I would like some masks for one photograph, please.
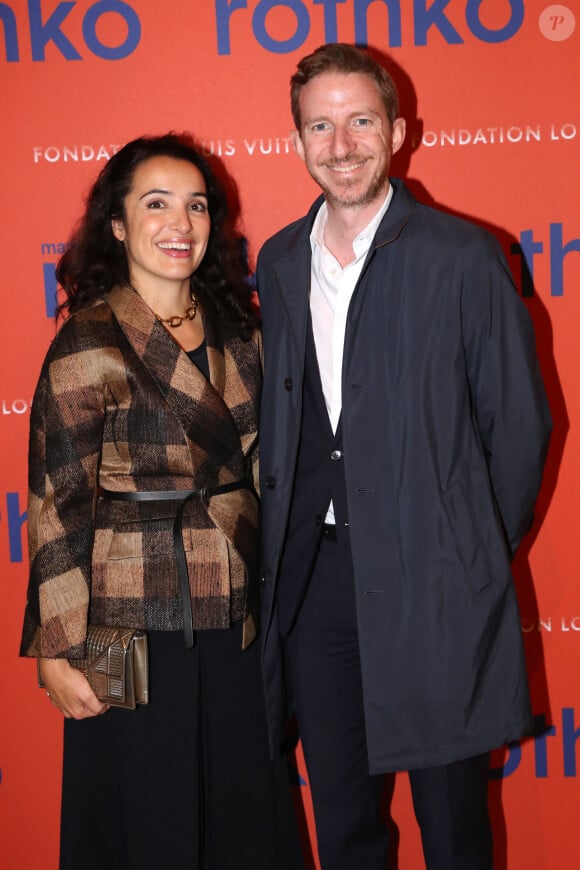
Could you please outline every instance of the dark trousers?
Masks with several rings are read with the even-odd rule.
[[[149,632],[151,703],[132,712],[113,708],[100,717],[79,721],[65,720],[64,762],[60,870],[235,870],[298,870],[303,866],[285,761],[270,761],[263,701],[258,642],[242,652],[240,624],[228,630],[199,631],[195,649],[186,649],[182,632]]]
[[[285,641],[286,666],[312,793],[320,859],[323,870],[386,870],[387,832],[380,808],[385,777],[369,775],[353,579],[349,556],[335,540],[323,537],[307,593],[292,631]],[[427,870],[489,870],[492,865],[492,842],[487,806],[488,755],[484,755],[440,767],[409,771],[415,813],[421,832]]]

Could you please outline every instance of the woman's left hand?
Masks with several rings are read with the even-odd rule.
[[[52,704],[63,713],[66,718],[82,719],[100,715],[108,710],[110,705],[103,704],[96,696],[86,678],[78,669],[72,667],[66,659],[55,659],[41,658],[39,662],[40,675],[48,696]]]

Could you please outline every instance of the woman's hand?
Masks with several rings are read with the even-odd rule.
[[[110,705],[103,704],[96,696],[86,678],[78,669],[72,667],[66,659],[54,659],[40,658],[39,663],[40,675],[48,696],[52,704],[64,714],[65,718],[83,719],[94,716],[100,715],[108,710]]]

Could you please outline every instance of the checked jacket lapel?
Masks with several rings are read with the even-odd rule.
[[[224,463],[227,468],[231,463],[232,449],[240,436],[230,408],[225,402],[226,369],[223,348],[205,324],[211,384],[158,321],[152,311],[134,291],[126,287],[117,287],[108,295],[108,302],[126,338],[149,372],[184,431],[192,457],[194,480],[198,471],[205,479],[200,485],[207,483],[208,462],[212,465],[213,474]],[[238,372],[234,364],[232,374]],[[239,469],[231,468],[233,474]]]

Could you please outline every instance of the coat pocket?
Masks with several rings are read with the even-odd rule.
[[[443,503],[455,541],[456,547],[462,566],[474,593],[478,593],[493,582],[493,573],[487,552],[484,545],[480,534],[476,517],[471,501],[462,483],[458,481],[442,493]]]

